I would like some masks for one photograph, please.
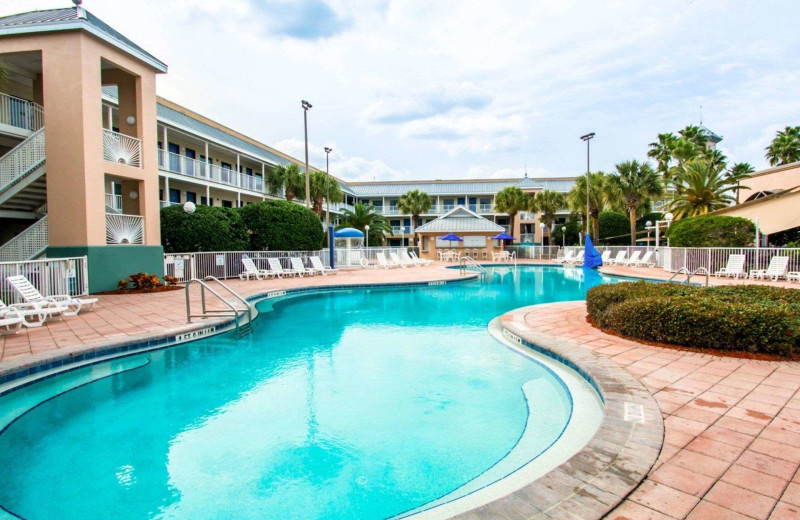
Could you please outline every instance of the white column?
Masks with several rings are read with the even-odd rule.
[[[113,108],[111,105],[107,105],[108,109],[107,120],[108,130],[112,130],[113,126]]]
[[[207,183],[206,185],[206,201],[207,205],[211,206],[212,205],[210,195],[210,187]]]
[[[237,207],[240,207],[241,205],[241,194],[238,190],[237,192]]]
[[[166,176],[164,178],[165,182],[164,195],[164,201],[168,203],[170,199],[169,194],[169,178],[170,177]]]

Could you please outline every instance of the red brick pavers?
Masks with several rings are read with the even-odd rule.
[[[158,293],[122,295],[102,295],[92,311],[48,323],[40,328],[24,329],[16,335],[0,337],[0,373],[36,362],[42,362],[62,354],[74,354],[111,344],[177,334],[192,327],[186,325],[185,296],[183,290]],[[370,269],[342,270],[337,275],[294,277],[258,281],[224,280],[236,291],[245,296],[292,288],[317,286],[420,282],[463,278],[457,269],[449,269],[453,264],[436,263],[432,266],[389,269]],[[196,285],[192,290],[193,313],[200,309],[199,290]],[[222,308],[210,296],[207,300],[210,307]],[[221,320],[200,320],[201,323]]]
[[[587,348],[616,362],[643,383],[659,403],[665,421],[665,440],[659,459],[639,488],[605,518],[613,520],[654,519],[800,519],[800,363],[745,360],[649,346],[603,333],[586,322],[585,301],[538,305],[535,311],[526,314],[525,323],[532,330],[572,340]]]

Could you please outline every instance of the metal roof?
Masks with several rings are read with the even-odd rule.
[[[380,183],[352,183],[348,186],[360,197],[395,196],[400,196],[412,190],[420,190],[432,196],[453,195],[494,195],[505,187],[518,186],[523,189],[547,189],[562,192],[568,192],[574,184],[573,180],[556,180],[524,178],[520,179],[496,180],[479,180],[464,182],[431,182],[419,181]]]
[[[83,29],[127,52],[133,55],[162,72],[167,72],[167,66],[162,62],[129,39],[83,8],[78,6],[76,7],[35,11],[0,17],[0,35]]]
[[[434,220],[416,228],[415,232],[422,232],[445,233],[452,232],[456,233],[461,232],[502,232],[506,230],[503,227],[473,212],[468,210],[462,206],[459,206],[449,212]]]

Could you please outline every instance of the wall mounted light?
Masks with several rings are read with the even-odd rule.
[[[138,192],[136,191],[131,191],[129,194],[130,199],[133,200],[137,200],[139,196]]]
[[[136,123],[136,118],[133,116],[131,115],[126,118],[126,120],[127,124],[132,126],[133,125]]]

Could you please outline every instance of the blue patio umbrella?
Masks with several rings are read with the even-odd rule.
[[[459,242],[463,241],[463,239],[452,233],[450,233],[444,236],[440,237],[439,236],[439,240],[445,241],[445,240],[450,242],[455,241]]]
[[[514,240],[514,237],[504,232],[495,236],[491,237],[494,240]]]
[[[586,235],[586,240],[584,256],[584,261],[583,268],[590,268],[595,269],[598,267],[603,265],[602,258],[601,254],[597,251],[593,245],[592,238],[588,235]]]

